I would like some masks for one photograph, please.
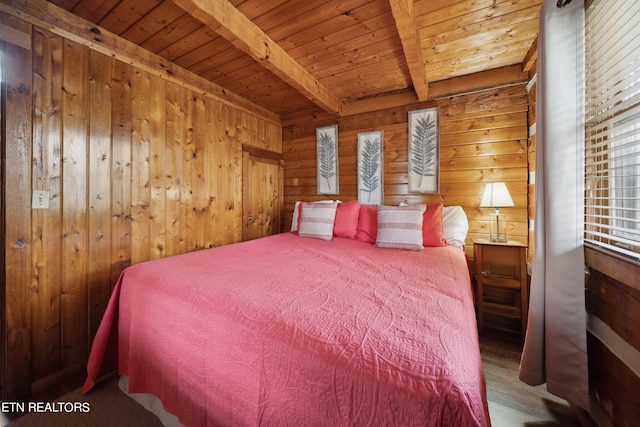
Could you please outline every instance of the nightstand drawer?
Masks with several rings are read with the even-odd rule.
[[[521,283],[520,279],[516,279],[508,277],[491,275],[483,275],[483,285],[496,287],[507,289],[520,290],[521,288]]]
[[[514,246],[502,246],[486,244],[482,246],[482,250],[485,262],[486,263],[494,263],[506,266],[513,266],[511,267],[519,266],[520,260],[520,254],[519,250],[514,250]]]
[[[510,318],[520,319],[521,315],[521,311],[519,307],[506,306],[506,305],[487,302],[484,302],[484,312]]]

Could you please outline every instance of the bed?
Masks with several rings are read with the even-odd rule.
[[[302,229],[263,238],[138,264],[125,270],[117,283],[90,352],[85,393],[92,388],[99,375],[109,336],[117,326],[118,372],[128,380],[129,393],[151,393],[186,426],[316,425],[337,426],[381,425],[490,426],[469,273],[463,250],[449,244],[417,250],[383,248],[363,238],[334,236],[328,240],[301,237]]]

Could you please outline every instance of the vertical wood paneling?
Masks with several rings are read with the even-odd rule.
[[[89,97],[88,78],[89,70],[88,63],[89,53],[88,48],[67,40],[63,48],[63,96],[62,100],[63,120],[62,165],[63,169],[62,198],[63,213],[62,222],[63,239],[62,250],[63,263],[62,304],[62,353],[63,367],[69,367],[83,360],[87,352],[87,310],[78,310],[78,307],[86,307],[87,289],[87,276],[89,259],[88,242],[88,161],[88,108]]]
[[[182,88],[180,94],[181,124],[181,139],[183,142],[183,162],[181,184],[182,189],[181,194],[181,200],[182,206],[180,220],[181,248],[180,253],[190,252],[195,249],[196,231],[194,227],[194,222],[195,214],[193,206],[194,201],[193,188],[193,168],[195,154],[193,124],[194,106],[194,100],[189,91]]]
[[[32,210],[33,230],[33,268],[31,292],[31,306],[39,308],[32,312],[33,377],[40,378],[59,370],[61,362],[61,292],[62,240],[46,238],[46,236],[62,236],[61,210],[61,114],[62,92],[62,60],[63,42],[61,38],[42,30],[34,31],[33,44],[34,121],[33,166],[33,189],[49,191],[49,209]]]
[[[181,208],[182,204],[181,195],[183,154],[182,141],[183,112],[181,102],[181,88],[173,84],[167,84],[167,98],[165,154],[166,176],[166,210],[165,217],[166,221],[165,254],[168,256],[180,253],[180,244]]]
[[[150,173],[149,160],[150,156],[149,135],[149,97],[153,88],[150,81],[151,77],[148,73],[141,70],[136,70],[133,75],[132,84],[132,111],[133,117],[132,124],[133,128],[132,135],[132,162],[134,166],[132,172],[132,188],[131,192],[132,216],[131,232],[132,244],[132,264],[149,260],[151,247],[149,230],[150,214],[149,208],[151,195],[150,188]]]
[[[214,209],[215,227],[215,231],[214,246],[219,246],[227,243],[227,237],[223,232],[224,227],[220,225],[224,222],[226,207],[226,198],[221,191],[224,186],[224,171],[225,157],[224,142],[227,138],[225,125],[226,121],[226,110],[222,105],[218,105],[215,109],[213,126],[212,130],[215,138],[215,162],[216,174],[215,172],[216,181],[212,183],[215,188],[213,189],[217,195]]]
[[[112,110],[111,153],[112,157],[111,180],[111,212],[112,216],[111,233],[111,289],[114,286],[122,271],[131,264],[132,254],[131,227],[132,213],[131,209],[132,167],[132,96],[131,92],[132,78],[132,68],[118,61],[113,61],[113,69],[111,86],[112,100],[111,104]]]
[[[204,220],[206,206],[205,197],[207,189],[205,183],[205,152],[206,142],[205,133],[207,132],[206,125],[204,100],[202,96],[194,94],[193,129],[194,152],[193,161],[192,191],[193,193],[193,221],[192,226],[194,230],[199,230],[195,233],[195,245],[194,250],[199,250],[205,248],[205,234],[203,231],[207,225]]]
[[[31,281],[31,220],[30,209],[31,195],[32,125],[32,85],[31,81],[32,53],[28,50],[8,43],[3,45],[6,72],[4,76],[6,89],[6,110],[2,113],[5,119],[5,135],[2,155],[5,171],[3,179],[5,227],[4,245],[5,249],[4,307],[3,358],[6,368],[3,395],[3,400],[24,397],[29,393],[32,378],[31,367],[32,352],[31,345],[31,330],[29,296],[29,285]],[[23,31],[31,33],[30,25],[21,23],[2,14],[0,19],[3,24],[20,27]]]
[[[150,187],[149,218],[150,260],[165,257],[166,221],[165,217],[166,205],[166,185],[165,136],[166,98],[165,81],[153,76],[149,76],[149,80],[151,91],[147,100],[147,118],[140,122],[145,124],[141,130],[141,138],[147,138],[149,146],[149,183]]]
[[[229,109],[224,109],[222,126],[225,137],[231,143],[218,145],[219,150],[218,156],[221,160],[218,176],[218,192],[223,196],[220,201],[220,220],[215,224],[222,238],[221,244],[225,244],[242,239],[242,221],[231,221],[231,218],[237,217],[242,214],[242,209],[240,209],[242,188],[241,181],[242,177],[241,170],[241,145],[238,141],[237,128],[237,117],[241,112]]]
[[[205,207],[204,224],[205,248],[210,248],[216,246],[217,233],[214,225],[217,221],[217,214],[216,210],[217,200],[217,194],[216,187],[218,164],[217,147],[217,133],[215,128],[217,124],[216,111],[211,101],[207,101],[207,106],[205,116],[206,123],[205,142],[204,164],[205,172],[204,178],[205,186]]]
[[[89,158],[88,162],[89,174],[88,190],[89,194],[89,259],[87,287],[87,298],[89,321],[88,337],[90,341],[97,330],[111,293],[111,271],[110,267],[111,255],[111,204],[111,172],[112,162],[111,137],[112,125],[111,121],[112,101],[111,87],[113,78],[112,59],[92,50],[89,59]]]
[[[28,396],[33,383],[46,384],[43,380],[83,361],[113,286],[125,267],[146,260],[241,240],[242,202],[241,150],[243,144],[270,150],[282,147],[281,129],[270,118],[258,116],[204,93],[197,92],[38,28],[33,34],[33,52],[5,43],[7,59],[6,131],[2,162],[6,169],[3,202],[7,233],[5,243],[5,357],[7,372],[5,395],[13,399]],[[31,188],[50,191],[49,209],[34,210],[30,208]],[[32,27],[12,18],[11,26],[25,26],[20,30],[31,36]]]

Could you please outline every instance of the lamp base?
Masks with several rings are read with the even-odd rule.
[[[506,214],[494,213],[496,214],[490,214],[490,241],[494,242],[498,242],[502,243],[507,242],[506,227]]]

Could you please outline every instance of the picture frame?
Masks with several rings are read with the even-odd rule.
[[[358,165],[357,169],[358,177],[358,200],[361,205],[379,205],[383,204],[383,173],[384,157],[383,159],[384,131],[375,131],[358,133]]]
[[[408,191],[412,193],[439,193],[440,187],[440,166],[439,159],[440,155],[439,138],[439,107],[408,112]]]
[[[316,129],[317,161],[317,194],[322,195],[328,195],[339,194],[338,139],[338,125],[330,125],[332,126],[321,127]]]

